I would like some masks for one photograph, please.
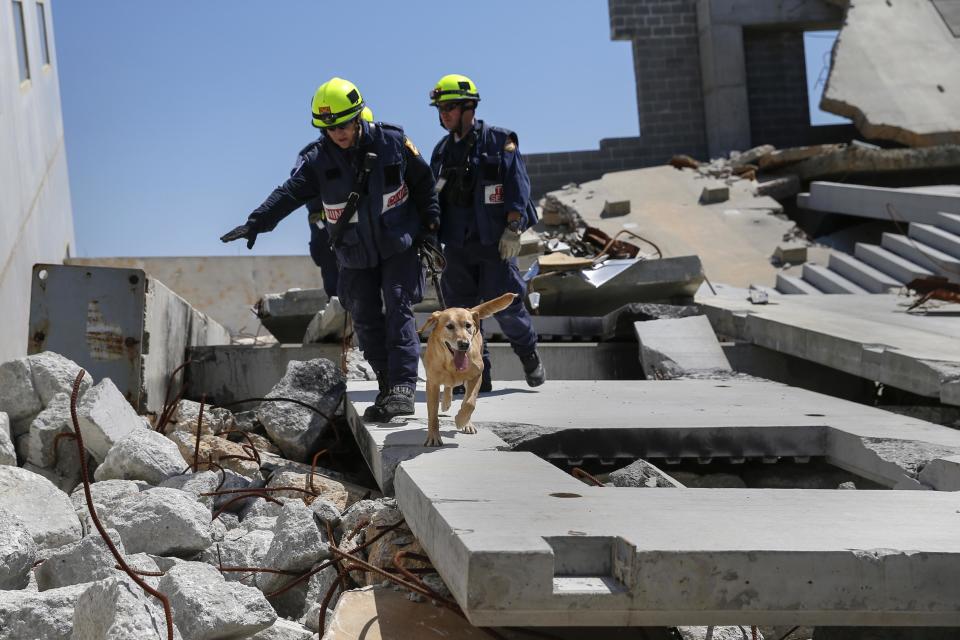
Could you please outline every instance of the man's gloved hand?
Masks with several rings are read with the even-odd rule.
[[[504,230],[499,241],[499,252],[502,259],[507,260],[515,258],[519,255],[521,247],[521,232],[518,227],[514,230],[508,225]]]
[[[221,237],[221,241],[225,243],[234,241],[243,238],[247,238],[247,248],[252,249],[255,243],[258,233],[250,228],[248,225],[240,225]]]

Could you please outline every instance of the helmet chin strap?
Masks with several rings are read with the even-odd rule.
[[[457,136],[462,138],[466,135],[467,131],[464,130],[466,127],[467,122],[465,117],[468,111],[471,113],[470,123],[472,127],[472,122],[475,118],[476,103],[474,103],[468,108],[461,108],[461,111],[457,129]]]

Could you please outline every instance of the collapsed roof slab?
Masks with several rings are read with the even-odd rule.
[[[719,334],[808,360],[864,378],[920,395],[937,399],[945,404],[960,405],[960,322],[956,315],[956,305],[922,314],[904,312],[910,300],[893,294],[838,294],[819,296],[802,296],[803,300],[785,296],[777,297],[776,304],[752,305],[742,289],[718,287],[718,295],[703,294],[697,298]]]
[[[480,397],[473,417],[479,435],[457,434],[450,418],[441,418],[441,432],[447,447],[473,452],[507,448],[536,452],[546,458],[569,461],[630,462],[637,458],[734,462],[755,459],[774,461],[784,456],[802,460],[820,456],[831,464],[888,487],[905,488],[939,487],[960,483],[960,457],[960,432],[913,418],[765,380],[721,379],[711,380],[639,381],[549,381],[535,390],[495,380],[493,393]],[[397,463],[425,454],[430,457],[440,450],[421,446],[426,437],[426,411],[422,391],[418,391],[417,414],[388,424],[367,423],[352,415],[350,424],[373,473],[388,494]],[[376,396],[376,382],[349,382],[348,393],[359,414]],[[939,460],[936,476],[923,475],[927,465]]]
[[[910,146],[923,146],[960,143],[960,39],[952,29],[950,12],[941,13],[937,3],[926,0],[850,0],[844,24],[834,48],[831,69],[821,103],[821,109],[851,119],[866,138],[892,140]]]
[[[900,223],[921,223],[939,225],[944,220],[940,213],[951,213],[960,214],[960,185],[943,185],[903,188],[890,188],[823,181],[811,182],[809,194],[797,200],[803,208],[819,211],[836,213]]]
[[[445,449],[402,463],[397,471],[396,492],[404,517],[473,625],[546,626],[609,626],[753,624],[960,626],[960,583],[954,578],[960,568],[960,495],[950,492],[620,488],[587,486],[530,453]]]

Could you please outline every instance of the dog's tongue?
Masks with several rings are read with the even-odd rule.
[[[467,351],[454,351],[454,365],[457,371],[465,371],[468,367]]]

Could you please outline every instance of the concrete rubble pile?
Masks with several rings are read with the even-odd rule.
[[[356,475],[309,464],[343,409],[344,377],[327,359],[293,363],[269,396],[294,399],[317,410],[283,401],[262,403],[256,410],[239,413],[186,400],[179,400],[167,419],[139,416],[109,379],[94,381],[86,374],[77,391],[76,412],[86,451],[90,496],[102,527],[124,562],[169,600],[176,639],[244,638],[293,640],[319,638],[322,618],[329,624],[343,589],[380,586],[398,551],[413,555],[400,563],[421,572],[424,581],[443,593],[443,582],[431,571],[395,502],[360,484]],[[0,364],[0,640],[31,638],[37,640],[167,638],[164,607],[121,570],[88,509],[70,408],[73,383],[81,368],[55,353],[45,352]],[[338,570],[342,565],[334,549],[342,549],[370,566],[341,579]]]

